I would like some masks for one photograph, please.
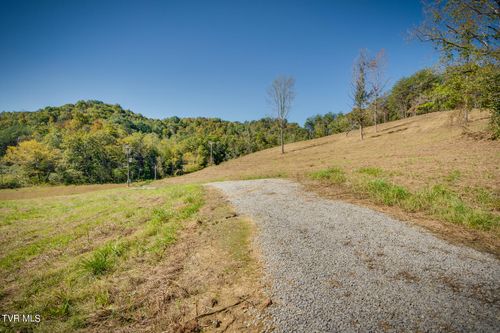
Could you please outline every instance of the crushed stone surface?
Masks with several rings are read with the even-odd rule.
[[[208,184],[223,192],[239,214],[251,217],[259,228],[255,241],[262,255],[266,277],[269,281],[272,304],[268,309],[272,321],[267,329],[280,332],[500,332],[500,264],[495,257],[464,246],[453,245],[436,237],[424,229],[394,219],[370,209],[343,202],[324,199],[305,191],[298,183],[280,179],[262,179],[258,180],[220,182]]]

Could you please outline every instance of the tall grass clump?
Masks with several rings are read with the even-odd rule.
[[[330,168],[323,170],[317,171],[310,174],[310,178],[317,180],[324,180],[328,181],[332,183],[339,184],[346,182],[347,178],[344,171],[341,168],[337,167],[330,167]]]
[[[405,201],[403,207],[410,211],[425,211],[443,220],[450,222],[467,225],[474,228],[488,230],[500,224],[500,218],[491,213],[479,208],[474,208],[464,202],[460,196],[443,184],[438,184],[413,194],[409,199]]]
[[[388,206],[399,205],[411,195],[411,193],[403,187],[390,183],[385,180],[381,179],[375,179],[368,181],[365,187],[371,197],[380,202]]]
[[[124,247],[116,243],[110,243],[94,251],[90,257],[82,260],[82,267],[94,276],[98,276],[103,275],[112,270],[117,258],[124,254]]]

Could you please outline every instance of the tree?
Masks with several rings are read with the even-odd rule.
[[[350,115],[351,120],[359,127],[362,141],[364,137],[364,128],[367,122],[366,107],[370,97],[370,94],[367,90],[366,78],[369,67],[369,61],[366,50],[361,50],[353,69],[353,98],[354,104],[353,109]]]
[[[499,20],[500,16],[500,2],[496,0],[435,0],[426,4],[424,8],[425,19],[423,23],[414,30],[414,35],[423,42],[432,42],[441,53],[450,60],[458,60],[467,63],[471,61],[480,62],[498,62],[500,58],[499,44],[500,36]]]
[[[414,32],[415,36],[420,40],[426,42],[432,42],[438,50],[442,52],[443,59],[457,66],[453,74],[457,76],[451,79],[462,81],[460,95],[462,99],[463,122],[468,123],[468,114],[476,102],[478,92],[480,88],[477,83],[481,81],[478,77],[478,70],[482,64],[498,64],[500,57],[499,45],[500,41],[500,0],[436,0],[424,6],[425,20]]]
[[[284,154],[284,130],[286,126],[288,114],[289,114],[295,95],[294,87],[295,83],[295,79],[290,76],[278,76],[273,82],[268,91],[268,98],[271,105],[275,112],[277,122],[278,122],[280,131],[280,135],[281,153]]]
[[[50,174],[55,171],[56,166],[59,156],[59,152],[50,148],[44,144],[34,140],[22,141],[18,146],[13,147],[13,146],[8,147],[6,154],[4,157],[4,162],[8,165],[16,166],[20,168],[25,176],[35,183],[42,183],[48,181]]]
[[[436,73],[430,69],[423,69],[408,77],[404,77],[397,81],[394,85],[387,97],[387,106],[392,119],[399,119],[408,117],[412,113],[416,115],[421,105],[431,99],[434,89],[442,83],[443,79],[442,75]]]
[[[382,48],[377,54],[374,58],[370,60],[369,65],[369,83],[370,87],[371,95],[373,99],[372,103],[373,109],[373,118],[375,126],[375,131],[378,132],[377,124],[379,101],[380,96],[381,96],[386,84],[386,80],[384,78],[384,74],[386,62],[385,52]]]

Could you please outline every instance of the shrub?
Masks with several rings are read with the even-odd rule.
[[[8,175],[2,175],[1,179],[0,180],[0,189],[10,189],[23,187],[24,185],[20,179],[19,178],[12,175],[6,174]]]

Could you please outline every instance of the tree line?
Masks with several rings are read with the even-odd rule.
[[[210,162],[210,149],[209,142],[213,142],[212,159],[215,164],[246,154],[278,145],[280,126],[274,119],[266,118],[260,120],[243,122],[232,122],[214,118],[186,118],[172,117],[161,120],[147,118],[121,107],[97,101],[80,101],[75,104],[69,104],[58,107],[47,107],[35,112],[1,112],[0,117],[1,187],[14,187],[37,184],[73,184],[123,182],[127,180],[127,161],[125,147],[130,147],[130,173],[133,181],[173,176],[195,171],[207,166]],[[286,123],[285,143],[307,139],[307,131],[295,123]]]

